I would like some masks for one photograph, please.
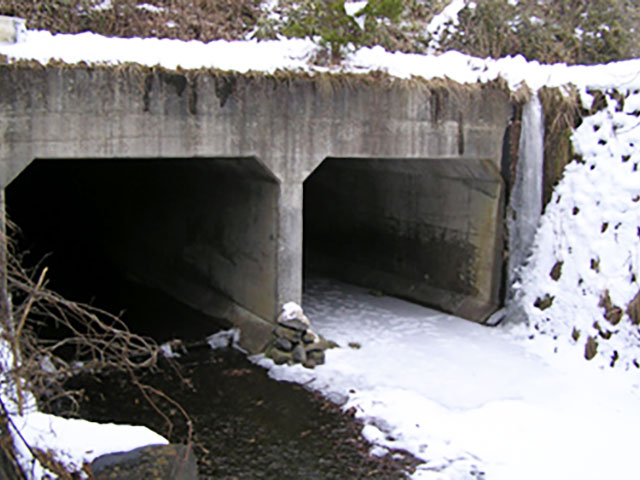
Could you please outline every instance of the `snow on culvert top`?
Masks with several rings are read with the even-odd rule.
[[[330,68],[311,65],[310,60],[318,47],[309,39],[288,39],[257,41],[213,41],[208,43],[154,38],[113,38],[87,32],[75,34],[52,34],[46,31],[27,31],[24,42],[12,45],[0,45],[0,55],[6,55],[9,61],[24,59],[46,64],[53,59],[67,63],[110,64],[135,63],[148,66],[160,66],[170,69],[191,69],[210,68],[241,73],[252,71],[270,73],[280,70],[308,72],[340,72],[363,73],[382,71],[399,78],[418,77],[428,79],[446,77],[461,83],[489,82],[502,77],[513,90],[526,83],[533,91],[543,86],[558,86],[573,84],[580,88],[608,88],[612,86],[640,87],[640,59],[593,66],[542,65],[535,61],[529,62],[521,56],[511,57],[496,60],[476,58],[453,51],[437,55],[408,54],[400,52],[387,52],[381,47],[364,47],[347,54],[342,64]]]

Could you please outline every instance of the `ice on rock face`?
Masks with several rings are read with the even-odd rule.
[[[543,112],[538,96],[534,94],[524,107],[522,114],[521,133],[519,143],[519,156],[516,167],[515,176],[512,180],[512,188],[509,205],[508,226],[509,232],[508,295],[511,299],[514,294],[514,285],[520,281],[520,270],[530,254],[536,230],[540,221],[542,209],[542,195],[544,152],[544,135]]]

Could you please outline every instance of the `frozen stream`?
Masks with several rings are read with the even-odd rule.
[[[316,278],[307,284],[304,300],[305,311],[318,331],[342,347],[328,352],[327,364],[311,371],[299,366],[275,366],[270,360],[258,359],[275,379],[302,382],[350,408],[354,407],[366,424],[363,433],[374,445],[372,453],[383,455],[386,448],[406,449],[426,462],[413,477],[431,479],[558,479],[635,478],[635,435],[640,429],[639,394],[629,376],[597,369],[586,362],[537,354],[540,340],[529,341],[504,328],[489,328],[393,298],[374,296],[364,289]]]

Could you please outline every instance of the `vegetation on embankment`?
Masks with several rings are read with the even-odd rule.
[[[466,1],[455,22],[449,22],[441,30],[428,29],[429,22],[451,2],[444,0],[371,0],[360,10],[345,9],[345,0],[214,0],[204,1],[178,0],[5,0],[0,0],[0,14],[20,16],[26,19],[28,28],[48,30],[55,33],[73,33],[89,31],[109,36],[128,37],[153,37],[208,41],[219,39],[263,39],[283,37],[309,37],[318,43],[320,55],[316,56],[317,62],[338,62],[347,50],[355,47],[379,45],[390,51],[417,52],[456,50],[479,57],[500,57],[519,54],[546,63],[593,64],[629,58],[639,53],[640,37],[636,27],[640,18],[640,6],[630,0],[486,0]]]

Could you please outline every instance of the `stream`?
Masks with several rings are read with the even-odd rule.
[[[361,435],[362,425],[353,418],[352,412],[343,412],[340,407],[296,384],[275,381],[269,378],[265,370],[249,362],[243,353],[229,348],[213,350],[198,340],[227,326],[217,325],[191,309],[154,290],[133,284],[119,290],[122,294],[113,303],[127,307],[123,317],[135,333],[152,334],[160,342],[179,336],[188,344],[194,345],[173,364],[163,358],[155,370],[138,374],[141,382],[167,394],[179,404],[193,422],[192,442],[202,479],[405,479],[419,462],[404,452],[395,452],[382,458],[369,455],[370,446]],[[152,397],[169,422],[155,410],[125,374],[113,374],[77,377],[68,382],[68,388],[82,390],[78,414],[82,418],[95,421],[144,425],[165,436],[175,443],[187,443],[188,439],[187,423],[180,409],[158,396]],[[53,405],[53,413],[62,414],[70,406],[60,403]]]

